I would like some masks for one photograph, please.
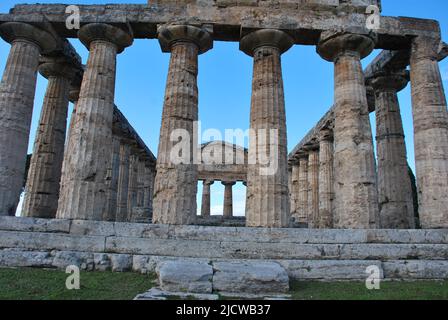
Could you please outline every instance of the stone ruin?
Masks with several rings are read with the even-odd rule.
[[[80,29],[67,28],[67,6],[63,4],[16,5],[9,13],[0,14],[0,36],[12,45],[0,87],[0,266],[64,267],[73,263],[89,270],[156,272],[168,290],[232,291],[232,287],[220,288],[223,277],[241,291],[242,275],[234,270],[262,270],[255,278],[271,274],[283,292],[285,279],[280,267],[290,279],[336,280],[365,279],[367,266],[377,266],[383,279],[447,279],[448,273],[448,112],[438,62],[448,55],[448,47],[442,40],[438,21],[382,15],[378,29],[368,27],[366,10],[371,4],[382,8],[379,0],[200,0],[196,1],[154,0],[146,4],[80,5]],[[212,49],[214,41],[239,41],[241,51],[254,58],[250,129],[277,129],[279,142],[278,169],[273,175],[259,175],[260,165],[246,162],[251,151],[217,141],[210,144],[243,155],[243,163],[227,166],[188,163],[172,164],[169,157],[173,146],[169,134],[176,129],[184,129],[193,136],[193,124],[198,118],[198,56]],[[158,39],[162,51],[171,55],[164,104],[157,160],[114,103],[116,56],[132,45],[134,39]],[[288,156],[281,56],[294,45],[313,45],[322,58],[334,64],[335,80],[335,102],[328,112]],[[23,217],[13,217],[22,190],[36,81],[38,71],[49,80],[27,179]],[[411,81],[416,163],[416,193],[408,168],[402,123],[397,93]],[[210,184],[219,180],[226,186],[223,217],[210,221]],[[248,186],[245,219],[234,218],[232,210],[232,186],[237,180]],[[179,284],[173,289],[167,276],[174,269],[213,284]],[[90,50],[86,66],[69,43],[69,38],[78,38]],[[378,158],[375,162],[369,112],[376,113]],[[360,61],[374,49],[384,50],[364,71]],[[196,215],[197,181],[203,181],[202,215]],[[76,105],[70,123],[66,124],[69,100]],[[415,204],[418,197],[418,216]]]

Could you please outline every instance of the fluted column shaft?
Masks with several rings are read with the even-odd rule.
[[[0,34],[3,39],[11,43],[11,47],[0,86],[0,215],[15,215],[25,178],[25,170],[29,137],[35,92],[39,59],[39,54],[43,51],[51,51],[56,45],[55,41],[48,33],[27,24],[11,22],[0,25]]]
[[[247,177],[248,188],[246,198],[247,204],[246,225],[250,227],[288,227],[290,222],[290,209],[288,183],[287,152],[286,122],[283,84],[281,62],[281,54],[290,48],[293,43],[291,36],[278,30],[265,29],[250,33],[241,39],[240,49],[249,55],[253,56],[253,68],[252,91],[250,121],[251,137],[249,145],[250,160]]]
[[[298,209],[296,217],[296,221],[300,223],[309,223],[308,216],[309,207],[308,196],[308,192],[309,188],[308,183],[308,157],[302,156],[299,160],[299,169],[298,192]]]
[[[308,188],[309,186],[308,195],[308,219],[310,228],[318,228],[319,212],[319,150],[312,150],[309,152],[308,167]]]
[[[403,71],[399,71],[378,74],[369,81],[375,92],[376,118],[376,130],[378,173],[378,190],[380,217],[380,227],[384,229],[406,229],[415,228],[414,208],[412,194],[411,180],[408,171],[408,166],[404,132],[402,122],[397,92],[403,89],[408,84],[408,73]]]
[[[235,182],[230,182],[224,181],[221,183],[225,186],[224,193],[223,214],[224,219],[225,218],[229,218],[233,217],[233,187],[235,184]]]
[[[214,181],[203,180],[203,184],[202,195],[201,214],[202,217],[210,217],[211,211],[210,213],[211,197],[211,192],[210,188]]]
[[[373,50],[374,41],[367,36],[352,34],[345,34],[323,33],[319,45],[318,50],[323,58],[334,62],[335,74],[335,102],[334,113],[335,117],[334,130],[334,176],[335,180],[334,223],[335,228],[373,228],[377,226],[378,218],[378,201],[376,181],[376,172],[372,133],[370,123],[364,75],[361,64],[361,58],[365,57]]]
[[[170,224],[189,224],[195,221],[197,206],[196,202],[197,186],[197,165],[193,163],[195,158],[193,153],[196,148],[197,139],[194,135],[194,122],[198,120],[198,90],[197,86],[198,64],[198,55],[211,48],[212,40],[207,32],[193,26],[171,26],[159,29],[159,41],[164,52],[171,52],[165,95],[159,141],[157,164],[157,170],[155,182],[153,223]],[[179,133],[183,135],[181,143],[184,147],[181,153],[183,159],[173,159],[173,156],[181,156],[172,154],[173,148],[179,143],[177,134],[173,142],[171,134]]]
[[[437,51],[440,39],[414,38],[411,55],[411,80],[415,155],[416,171],[418,191],[420,220],[422,228],[448,228],[448,121],[447,104],[437,58]]]
[[[300,168],[298,164],[293,164],[295,165],[292,165],[291,175],[290,192],[290,197],[291,209],[290,209],[292,217],[298,217],[299,211],[299,180]]]
[[[118,186],[120,163],[120,138],[114,135],[113,134],[112,146],[112,150],[110,166],[107,171],[107,176],[106,180],[107,186],[107,197],[106,204],[107,208],[104,213],[103,220],[106,221],[115,221],[117,213],[117,200]]]
[[[333,145],[332,136],[328,133],[324,134],[320,136],[319,147],[319,228],[333,228],[333,213],[332,202],[334,198],[333,185],[333,175],[334,177],[333,168]]]
[[[149,164],[146,164],[145,168],[144,189],[144,193],[143,206],[149,210],[150,215],[152,215],[153,211],[153,196],[154,180],[155,174],[153,166]]]
[[[89,56],[86,69],[83,78],[73,128],[70,134],[68,149],[73,151],[64,159],[67,163],[61,179],[61,190],[57,218],[63,218],[93,220],[102,220],[108,208],[107,203],[107,170],[110,166],[112,150],[112,127],[114,103],[116,64],[116,54],[132,43],[132,38],[125,32],[120,29],[104,24],[89,24],[82,27],[79,32],[79,38],[89,49]]]
[[[138,206],[137,204],[138,184],[138,178],[139,160],[137,155],[133,154],[130,156],[129,167],[129,175],[128,192],[127,209],[128,215],[127,220],[132,221],[133,212],[134,208]]]
[[[22,211],[24,216],[46,218],[55,218],[57,209],[61,174],[64,155],[65,135],[66,131],[70,84],[76,70],[63,63],[54,60],[44,63],[40,68],[42,74],[48,79],[48,83],[35,140],[33,154],[31,159],[26,188],[24,203]]]
[[[117,201],[117,207],[116,222],[122,222],[127,221],[128,211],[128,203],[129,171],[130,151],[131,147],[126,141],[122,141],[120,145],[119,174],[118,178]]]

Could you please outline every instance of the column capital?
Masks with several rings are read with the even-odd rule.
[[[6,42],[12,43],[17,40],[26,40],[34,43],[40,47],[42,53],[48,53],[54,51],[57,47],[58,43],[57,39],[53,35],[48,32],[29,24],[20,22],[8,22],[0,25],[0,35]]]
[[[259,48],[264,47],[273,47],[278,49],[281,55],[282,54],[291,48],[294,43],[293,37],[282,31],[274,29],[262,29],[250,33],[242,37],[240,41],[240,50],[250,56],[254,56],[255,51]]]
[[[45,57],[42,61],[39,67],[39,71],[41,75],[48,79],[48,78],[53,77],[63,77],[68,79],[71,81],[75,78],[78,71],[78,67],[76,66],[67,59],[63,57],[48,57],[50,58]]]
[[[209,32],[201,28],[189,25],[170,25],[168,26],[159,26],[158,31],[158,35],[159,43],[163,52],[171,52],[171,48],[175,43],[184,42],[194,43],[198,48],[200,54],[204,53],[213,48],[213,40]]]
[[[375,92],[382,91],[391,91],[398,92],[402,90],[406,87],[408,83],[410,78],[409,71],[405,70],[398,70],[394,71],[385,71],[377,72],[366,80],[367,84],[373,88]]]
[[[232,186],[236,184],[236,182],[234,181],[221,181],[221,184],[225,186]]]
[[[326,31],[321,34],[317,49],[318,54],[325,60],[333,62],[342,54],[351,52],[354,53],[359,54],[361,59],[369,55],[374,49],[376,41],[376,37],[371,34],[359,34],[344,32],[330,31]]]
[[[215,181],[213,180],[203,180],[203,185],[209,185],[207,186],[213,185]]]
[[[122,29],[108,24],[102,23],[90,23],[82,26],[78,32],[78,37],[83,44],[89,49],[92,42],[97,41],[104,41],[112,43],[117,46],[117,52],[119,53],[123,52],[126,47],[132,45],[133,41],[133,36],[128,32]]]
[[[411,59],[429,59],[437,61],[439,57],[439,52],[441,43],[440,38],[436,38],[420,36],[413,39],[412,42],[411,55]]]
[[[319,142],[324,141],[326,141],[333,142],[334,138],[334,135],[332,130],[328,129],[322,129],[318,134]]]

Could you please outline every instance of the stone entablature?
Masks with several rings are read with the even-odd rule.
[[[131,26],[134,38],[157,38],[157,26],[172,23],[180,24],[185,23],[198,26],[207,25],[213,27],[212,40],[239,41],[242,28],[244,33],[250,30],[268,28],[278,29],[288,31],[294,39],[295,44],[316,45],[319,40],[319,33],[328,30],[341,30],[341,28],[367,34],[365,8],[358,13],[354,12],[352,6],[343,6],[339,8],[327,8],[323,10],[317,10],[312,5],[307,9],[298,9],[296,14],[291,15],[291,8],[249,7],[224,7],[204,6],[197,4],[178,5],[161,3],[153,6],[135,4],[107,5],[80,5],[81,17],[81,24],[94,23],[98,22],[98,16],[101,16],[101,22],[115,25],[125,29]],[[396,50],[408,48],[411,38],[417,36],[426,36],[440,39],[440,28],[437,21],[402,17],[382,17],[381,28],[375,31],[379,37],[375,48]],[[57,33],[64,37],[77,37],[77,30],[68,30],[65,26],[67,17],[66,10],[66,5],[60,4],[46,5],[39,4],[35,5],[18,5],[13,8],[10,13],[0,15],[0,22],[15,21],[23,21],[32,22],[42,26],[49,22]],[[355,1],[364,7],[364,2]]]

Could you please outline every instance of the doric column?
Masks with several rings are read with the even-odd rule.
[[[138,154],[132,153],[130,157],[129,166],[129,176],[128,189],[127,210],[128,214],[127,221],[132,221],[133,211],[135,207],[138,207],[137,203],[138,183],[138,177],[139,161]]]
[[[299,212],[299,176],[300,168],[298,163],[296,163],[292,165],[291,175],[290,192],[290,197],[291,209],[290,209],[292,217],[294,217],[298,218]]]
[[[210,217],[211,211],[210,213],[211,196],[211,192],[210,187],[214,182],[215,181],[205,180],[203,182],[202,198],[201,213],[202,218],[203,217]]]
[[[196,218],[197,166],[194,162],[195,157],[193,153],[196,149],[197,139],[194,135],[194,122],[198,120],[198,90],[197,86],[198,64],[198,55],[207,51],[212,47],[212,40],[210,34],[206,31],[196,27],[184,25],[179,25],[159,28],[159,41],[163,52],[171,52],[170,62],[165,94],[159,142],[157,162],[157,172],[155,180],[154,207],[153,222],[169,224],[191,224]],[[183,148],[182,152],[176,151],[172,152],[173,147],[178,148],[181,144]],[[183,159],[174,159],[181,154]],[[178,141],[179,136],[182,136],[182,142]]]
[[[107,170],[107,179],[106,177],[107,185],[107,197],[106,204],[107,208],[104,213],[103,218],[104,221],[115,221],[117,214],[117,201],[118,185],[120,165],[120,139],[117,135],[113,135],[112,142],[112,150],[110,166]]]
[[[51,218],[55,218],[57,209],[62,165],[64,155],[65,135],[66,131],[70,84],[75,75],[76,70],[73,64],[63,58],[49,58],[41,65],[39,69],[42,75],[48,79],[47,89],[43,103],[39,124],[34,144],[34,148],[29,169],[22,215],[30,217]]]
[[[440,40],[420,37],[413,40],[411,56],[411,80],[413,112],[415,157],[419,204],[419,212],[422,228],[448,228],[448,121],[447,104],[437,58],[437,52]]]
[[[319,212],[319,150],[309,150],[308,167],[308,216],[309,228],[318,228]]]
[[[102,220],[107,208],[107,173],[105,169],[110,167],[112,148],[112,130],[116,67],[116,55],[121,52],[132,43],[132,37],[125,31],[107,24],[94,23],[85,25],[78,31],[78,37],[90,51],[86,69],[84,74],[73,127],[70,133],[68,150],[72,150],[63,161],[67,161],[61,180],[61,188],[57,218],[63,218],[94,220]]]
[[[127,221],[128,211],[128,197],[129,175],[129,169],[130,155],[131,147],[127,140],[122,139],[120,145],[119,174],[118,178],[117,201],[117,207],[116,222],[122,222]]]
[[[334,113],[335,117],[334,130],[334,166],[335,190],[334,213],[334,227],[339,228],[373,228],[377,226],[378,212],[378,200],[376,182],[376,173],[372,134],[370,123],[364,76],[360,60],[370,54],[374,47],[375,41],[368,36],[357,34],[329,32],[323,32],[318,47],[318,52],[324,59],[334,62],[335,74],[335,102]]]
[[[3,39],[12,44],[0,86],[0,216],[5,215],[13,216],[15,214],[24,182],[25,170],[29,137],[39,60],[39,54],[50,52],[56,48],[56,40],[47,32],[25,23],[10,22],[0,25],[0,35]]]
[[[254,61],[253,68],[252,91],[250,122],[251,135],[249,149],[249,162],[247,179],[248,185],[246,198],[247,202],[246,225],[252,227],[288,227],[290,222],[290,207],[288,189],[287,150],[285,107],[281,63],[281,55],[293,45],[293,39],[283,31],[268,29],[252,32],[242,38],[240,42],[240,50],[253,57]]]
[[[153,193],[154,183],[155,171],[154,166],[151,162],[147,160],[145,163],[144,176],[144,193],[143,206],[148,209],[150,216],[151,217],[152,217],[153,209]]]
[[[378,191],[380,215],[380,227],[384,229],[406,229],[415,228],[414,208],[413,203],[411,182],[408,170],[407,154],[405,143],[405,139],[397,93],[406,87],[409,77],[407,71],[390,71],[378,73],[368,81],[375,91],[376,119],[376,130],[378,177]]]
[[[334,177],[333,168],[333,135],[331,131],[327,130],[320,131],[319,142],[319,228],[333,228],[333,211],[332,204],[334,197],[333,186],[334,182],[333,175]]]
[[[232,190],[235,183],[234,181],[222,181],[222,183],[225,187],[224,194],[223,213],[223,217],[225,218],[229,218],[233,217],[233,194]]]
[[[303,223],[309,223],[308,218],[308,192],[309,188],[308,183],[308,154],[302,154],[299,159],[298,190],[298,208],[297,213],[295,217],[296,222]]]
[[[145,185],[144,181],[145,177],[145,164],[144,160],[142,160],[144,156],[144,152],[141,152],[139,161],[138,166],[137,188],[137,198],[136,202],[138,207],[144,207],[144,203]]]

